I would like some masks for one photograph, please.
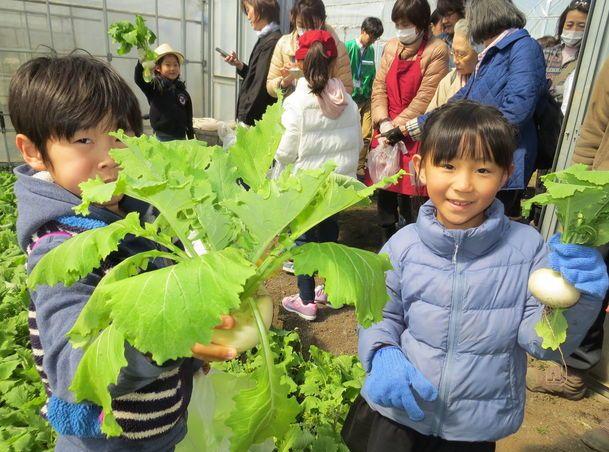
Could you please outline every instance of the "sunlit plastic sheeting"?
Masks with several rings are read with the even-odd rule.
[[[537,38],[548,35],[555,36],[558,19],[564,10],[569,4],[571,0],[515,0],[514,3],[527,15],[527,29],[533,37]]]

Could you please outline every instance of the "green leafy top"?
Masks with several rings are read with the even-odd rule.
[[[563,228],[562,243],[571,243],[589,246],[600,246],[609,242],[609,171],[591,171],[585,164],[577,164],[559,172],[551,173],[542,177],[546,192],[538,195],[522,203],[524,214],[528,214],[533,204],[544,205],[554,204],[556,208],[559,221]]]
[[[154,223],[141,224],[136,213],[103,228],[87,232],[67,241],[42,258],[29,279],[30,289],[40,284],[73,283],[97,267],[127,233],[157,242],[158,249],[132,256],[113,268],[103,277],[69,334],[73,345],[83,347],[85,352],[71,387],[78,400],[88,400],[103,407],[105,414],[102,429],[106,434],[117,435],[122,431],[113,416],[108,386],[116,382],[121,368],[125,364],[123,344],[125,340],[160,364],[167,360],[190,356],[190,348],[196,342],[209,343],[213,328],[222,316],[246,302],[251,308],[259,326],[264,363],[256,373],[256,386],[235,397],[235,411],[226,421],[233,431],[231,442],[233,450],[246,450],[252,444],[285,433],[298,411],[297,402],[287,397],[289,389],[282,381],[282,372],[276,367],[260,314],[252,300],[263,283],[288,259],[293,258],[297,272],[311,274],[315,272],[327,279],[328,292],[334,303],[355,305],[358,321],[367,326],[382,318],[382,309],[388,298],[384,285],[384,272],[391,267],[387,256],[357,250],[338,244],[315,244],[294,248],[295,240],[306,231],[325,219],[355,204],[367,203],[374,188],[335,174],[333,164],[292,174],[290,167],[276,180],[267,179],[267,171],[282,133],[280,122],[282,108],[279,102],[269,108],[261,120],[252,129],[238,128],[236,144],[227,152],[194,140],[161,143],[153,137],[129,137],[121,131],[114,133],[127,147],[111,150],[111,157],[121,166],[117,180],[106,185],[99,178],[82,183],[82,203],[75,211],[86,215],[90,203],[102,203],[114,196],[123,194],[151,204],[160,212]],[[174,265],[142,273],[150,259],[166,258]],[[193,244],[196,239],[208,252],[199,257]],[[378,187],[394,183],[402,173],[379,182]],[[248,191],[238,182],[239,178],[251,187]],[[185,247],[184,251],[175,245],[176,239]]]
[[[134,23],[125,20],[113,23],[108,29],[109,36],[120,46],[116,52],[120,55],[124,55],[130,52],[133,47],[138,49],[139,56],[144,66],[144,80],[149,83],[152,79],[152,68],[157,55],[150,47],[156,40],[157,36],[146,26],[144,18],[136,14]]]

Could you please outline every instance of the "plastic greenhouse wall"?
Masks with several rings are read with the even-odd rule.
[[[182,73],[192,97],[195,117],[208,116],[223,120],[233,119],[236,95],[238,91],[234,68],[226,64],[213,49],[217,46],[227,50],[235,50],[242,59],[247,59],[257,38],[240,9],[240,0],[0,0],[0,109],[3,121],[0,125],[0,162],[16,162],[19,158],[14,146],[14,133],[8,117],[7,104],[8,87],[11,76],[22,63],[35,56],[48,53],[53,49],[62,55],[78,48],[110,62],[129,82],[140,101],[143,111],[148,111],[147,101],[133,82],[133,69],[137,56],[135,52],[124,56],[116,55],[117,46],[108,39],[106,32],[108,25],[119,20],[133,20],[134,14],[142,14],[161,42],[167,42],[185,53],[186,61]],[[345,40],[355,37],[364,18],[370,15],[382,18],[386,29],[383,39],[376,44],[379,59],[384,41],[394,35],[394,28],[389,17],[394,1],[336,0],[325,0],[329,23],[335,27],[340,37]],[[553,33],[559,14],[570,0],[514,0],[529,18],[527,27],[534,37]],[[279,0],[282,7],[282,29],[287,32],[288,13],[294,0]],[[435,0],[430,0],[431,7],[435,7]]]

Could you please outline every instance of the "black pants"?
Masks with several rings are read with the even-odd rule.
[[[428,197],[404,195],[386,190],[377,190],[377,205],[378,221],[383,230],[383,241],[386,242],[396,231],[396,225],[400,214],[404,219],[407,225],[416,221],[420,207],[427,201]]]
[[[343,439],[351,452],[442,452],[494,452],[496,446],[494,442],[474,442],[450,441],[437,437],[424,435],[410,428],[393,421],[372,410],[364,399],[360,395],[353,404],[348,414],[341,433]]]
[[[339,224],[336,216],[333,216],[323,221],[305,233],[296,240],[296,245],[299,246],[308,243],[314,242],[318,243],[331,242],[337,242],[339,234]],[[307,304],[314,301],[315,297],[314,291],[315,287],[315,282],[314,275],[297,275],[297,282],[300,296],[304,304]]]

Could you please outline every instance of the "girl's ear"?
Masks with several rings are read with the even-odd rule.
[[[505,171],[502,177],[502,182],[501,187],[505,186],[507,182],[510,178],[514,172],[515,167],[514,166],[512,163],[506,172]]]
[[[426,185],[425,168],[421,157],[419,154],[415,154],[412,159],[412,163],[413,163],[417,178],[418,181],[420,181],[422,185]]]
[[[25,162],[33,169],[37,171],[47,171],[48,169],[41,152],[35,144],[24,134],[17,134],[15,139],[16,147],[20,152]]]

